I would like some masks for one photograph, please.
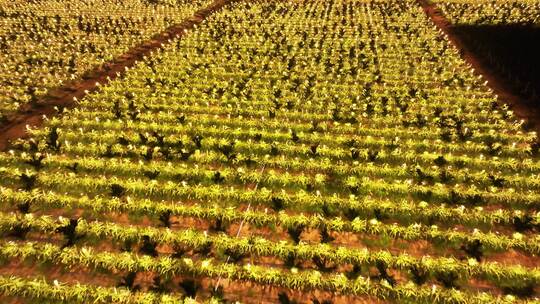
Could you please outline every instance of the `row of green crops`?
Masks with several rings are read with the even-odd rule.
[[[346,247],[334,247],[328,244],[312,244],[302,243],[295,245],[288,243],[271,241],[261,237],[232,238],[223,233],[211,234],[191,229],[177,230],[149,227],[128,227],[112,223],[90,222],[79,220],[76,227],[75,234],[79,237],[97,241],[109,239],[115,243],[132,244],[140,243],[152,244],[156,246],[169,245],[176,249],[175,257],[183,256],[186,250],[202,251],[210,247],[220,254],[219,257],[225,260],[230,257],[263,256],[275,257],[282,260],[286,263],[301,264],[301,261],[324,261],[329,264],[350,264],[359,267],[367,267],[381,265],[385,267],[396,268],[408,272],[413,281],[426,281],[431,277],[437,277],[445,273],[456,273],[461,281],[465,282],[471,277],[480,277],[501,286],[508,286],[513,284],[513,280],[536,284],[540,281],[540,271],[528,269],[517,265],[509,266],[504,266],[497,263],[478,263],[474,258],[464,262],[451,258],[441,258],[423,257],[419,259],[407,254],[399,255],[393,255],[388,251],[383,250],[371,252],[365,248],[360,250]],[[41,232],[53,236],[70,224],[68,219],[62,218],[57,220],[46,216],[37,218],[30,216],[21,217],[5,214],[0,214],[0,231],[7,232],[17,229],[26,233]],[[2,245],[11,248],[18,245],[12,243]],[[165,267],[159,274],[168,275]],[[144,245],[139,251],[145,253]],[[69,241],[70,236],[64,235]],[[131,272],[135,269],[126,269]]]
[[[45,265],[35,272],[47,281],[37,281],[15,271],[17,285],[0,278],[0,292],[13,297],[54,301],[63,297],[77,303],[99,296],[111,300],[110,286],[58,284],[56,294],[27,289],[34,285],[46,290],[55,276],[48,267],[79,269],[87,276],[106,273],[118,286],[124,301],[150,301],[158,296],[201,300],[258,302],[236,291],[264,287],[278,287],[279,298],[270,294],[270,302],[291,303],[287,291],[296,289],[308,298],[317,293],[317,301],[333,301],[328,295],[339,294],[353,298],[412,303],[504,303],[537,301],[540,269],[534,265],[540,252],[540,166],[537,133],[526,131],[525,124],[503,105],[437,29],[415,1],[298,0],[294,1],[240,1],[226,6],[180,40],[174,40],[129,70],[126,75],[82,99],[73,110],[59,109],[57,117],[47,117],[44,128],[29,130],[31,138],[14,142],[8,152],[0,154],[0,231],[7,239],[0,243],[0,257],[3,262],[20,261]],[[88,291],[87,298],[75,298],[81,287]],[[151,276],[154,285],[142,280]],[[225,293],[215,295],[220,286]]]

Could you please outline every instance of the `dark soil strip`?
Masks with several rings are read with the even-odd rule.
[[[16,114],[9,118],[8,122],[0,126],[0,152],[7,149],[10,141],[27,136],[26,126],[37,127],[42,124],[44,115],[49,117],[57,114],[59,112],[54,107],[63,108],[71,108],[76,104],[75,99],[80,100],[88,93],[96,91],[99,87],[96,83],[104,85],[123,74],[127,68],[133,67],[137,62],[142,60],[144,56],[148,56],[151,52],[159,49],[171,39],[178,38],[184,35],[186,30],[192,29],[195,25],[199,24],[209,16],[234,0],[216,0],[207,7],[198,11],[191,17],[179,24],[175,25],[156,35],[151,39],[131,49],[114,60],[87,72],[82,78],[50,91],[47,96],[40,100],[35,104],[23,104]]]
[[[524,97],[520,96],[520,92],[498,73],[496,67],[485,63],[480,55],[474,51],[470,44],[467,44],[457,27],[452,26],[435,4],[428,0],[417,0],[424,10],[426,14],[435,24],[439,28],[445,33],[452,44],[458,48],[464,60],[473,66],[475,72],[483,76],[488,82],[488,86],[499,96],[499,100],[508,104],[518,117],[526,120],[529,127],[533,130],[540,132],[540,108],[524,101]]]

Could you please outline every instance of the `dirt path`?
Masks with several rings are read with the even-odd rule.
[[[186,34],[185,30],[191,29],[213,13],[219,10],[227,4],[236,0],[216,0],[206,8],[196,11],[193,16],[183,21],[182,23],[175,25],[156,35],[151,39],[129,50],[112,61],[88,71],[81,78],[55,89],[51,90],[46,97],[38,101],[36,105],[25,104],[10,118],[6,124],[0,126],[0,151],[5,151],[9,145],[9,142],[15,139],[23,138],[27,135],[26,130],[26,126],[37,127],[42,124],[44,115],[49,117],[58,114],[54,107],[61,107],[70,108],[76,105],[75,99],[80,100],[88,93],[96,91],[100,87],[96,84],[104,85],[120,76],[129,68],[133,67],[138,61],[140,61],[151,52],[162,48],[163,44],[167,43],[169,39],[178,38]]]
[[[509,105],[517,117],[528,121],[536,132],[540,134],[540,112],[539,110],[527,105],[522,102],[522,98],[509,86],[505,80],[499,77],[494,69],[482,63],[478,56],[460,37],[451,24],[444,16],[441,11],[437,8],[435,4],[428,0],[416,0],[422,7],[426,14],[434,23],[438,27],[447,35],[450,41],[461,53],[464,60],[473,66],[477,74],[482,75],[483,78],[488,81],[488,85],[498,96],[500,101]]]

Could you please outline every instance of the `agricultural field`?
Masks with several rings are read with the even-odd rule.
[[[55,0],[39,1],[13,0],[0,0],[0,65],[2,69],[0,76],[0,122],[6,119],[23,105],[30,102],[36,102],[41,96],[46,96],[50,89],[83,75],[90,70],[112,60],[143,41],[148,39],[175,23],[179,23],[201,7],[208,5],[209,1],[121,0],[59,1]]]
[[[127,71],[69,107],[60,107],[39,126],[27,126],[27,136],[13,141],[0,157],[0,303],[511,303],[540,303],[540,147],[536,132],[501,100],[426,14],[420,2],[405,0],[241,0],[231,1],[182,36],[164,44]],[[159,4],[124,0],[105,3],[145,7],[128,28],[140,33],[110,44],[112,26],[100,36],[102,63],[139,41],[205,6],[171,2]],[[94,11],[78,1],[78,12],[65,18],[76,20],[84,11],[89,21],[115,10]],[[42,0],[11,7],[14,13],[36,5],[61,8],[66,3]],[[153,6],[163,7],[153,23],[143,18]],[[16,52],[4,54],[12,60],[22,57]]]

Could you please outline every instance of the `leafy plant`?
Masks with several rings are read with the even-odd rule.
[[[157,243],[151,240],[149,236],[148,235],[144,235],[142,239],[142,244],[140,248],[140,252],[143,254],[148,255],[154,257],[156,257],[158,254],[156,247],[157,247]]]
[[[448,288],[459,289],[459,288],[458,284],[457,286],[458,274],[452,271],[440,271],[435,273],[435,278],[441,283],[442,283],[445,288]]]
[[[55,151],[59,151],[61,144],[58,140],[59,140],[59,136],[58,129],[57,127],[52,127],[49,132],[48,135],[48,139],[47,137],[46,143],[48,147],[49,148]]]
[[[20,176],[20,181],[21,181],[23,185],[22,188],[27,191],[31,191],[35,186],[37,181],[37,176],[36,174],[22,173]]]
[[[110,187],[110,195],[113,197],[120,198],[126,194],[126,190],[122,185],[118,184],[111,184]]]
[[[476,260],[480,262],[483,255],[482,244],[480,240],[477,239],[470,242],[463,244],[460,248],[471,257],[476,259]]]
[[[200,287],[199,283],[192,279],[185,279],[179,283],[180,287],[184,290],[185,295],[188,297],[195,298]]]
[[[298,226],[290,227],[287,228],[287,231],[292,240],[297,244],[300,242],[300,237],[303,231],[304,227],[305,226],[299,225]]]
[[[79,222],[78,219],[70,219],[68,223],[68,224],[65,225],[57,228],[56,231],[57,233],[61,233],[63,234],[66,241],[66,243],[61,247],[63,248],[70,247],[74,245],[76,241],[82,237],[82,236],[78,235],[76,231]]]
[[[118,286],[121,287],[125,287],[132,291],[137,291],[141,289],[140,285],[136,284],[135,283],[137,275],[137,272],[128,272],[121,280]]]
[[[37,171],[38,171],[43,168],[43,163],[41,162],[45,159],[45,155],[38,153],[35,154],[34,153],[30,159],[25,162],[30,165]]]

